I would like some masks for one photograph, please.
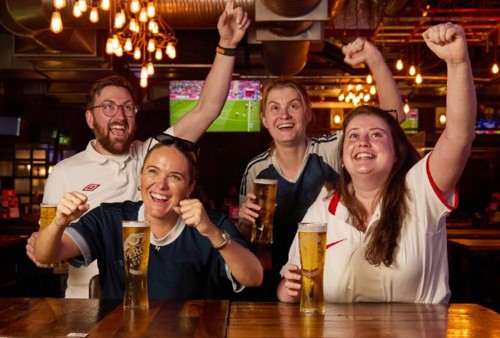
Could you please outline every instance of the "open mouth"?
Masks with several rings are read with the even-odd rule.
[[[355,155],[355,159],[357,160],[362,159],[372,159],[376,157],[374,155],[369,153],[363,152],[364,153],[359,153]]]
[[[164,202],[168,201],[168,197],[166,195],[162,195],[157,193],[150,193],[150,195],[153,200],[153,201],[158,202],[164,203]]]
[[[287,129],[295,127],[294,126],[294,124],[292,123],[283,123],[285,124],[281,124],[276,127],[281,130],[283,129]]]
[[[116,136],[126,136],[126,130],[125,126],[119,125],[112,125],[110,128],[111,133]]]

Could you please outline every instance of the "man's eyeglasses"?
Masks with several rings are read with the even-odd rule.
[[[193,152],[196,157],[198,157],[200,148],[198,144],[184,139],[173,136],[169,134],[162,133],[154,136],[153,138],[160,143],[164,145],[170,145],[175,144],[177,148],[183,152]],[[150,148],[151,142],[148,148]]]
[[[105,116],[112,117],[116,115],[118,111],[120,107],[125,116],[130,117],[134,117],[138,111],[138,107],[132,104],[133,103],[128,103],[121,105],[111,102],[105,102],[101,104],[90,108],[88,109],[91,110],[95,108],[101,108]]]

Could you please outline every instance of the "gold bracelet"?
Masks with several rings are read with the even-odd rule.
[[[223,242],[217,246],[216,246],[212,244],[213,246],[216,250],[220,250],[231,244],[231,237],[229,233],[225,230],[224,229],[220,229],[220,232],[223,239]]]
[[[235,56],[236,54],[236,48],[225,48],[218,45],[216,48],[216,52],[223,55],[228,56]]]

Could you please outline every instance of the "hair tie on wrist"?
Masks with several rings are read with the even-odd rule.
[[[223,55],[228,56],[235,56],[236,54],[236,48],[225,48],[218,45],[216,48],[216,52]]]

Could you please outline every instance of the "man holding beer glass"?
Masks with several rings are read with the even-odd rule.
[[[449,299],[446,217],[458,205],[457,185],[468,158],[475,135],[476,98],[472,73],[464,30],[461,26],[449,23],[432,26],[422,34],[426,44],[447,66],[447,116],[446,126],[432,152],[421,158],[397,122],[384,111],[372,106],[361,106],[352,111],[344,121],[340,157],[343,164],[338,185],[324,188],[305,216],[303,220],[328,223],[324,283],[324,297],[326,302],[374,302],[447,303]],[[301,280],[304,276],[300,268],[300,255],[297,237],[290,249],[288,264],[281,271],[284,278],[277,289],[280,301],[297,302],[301,292]]]
[[[208,279],[219,285],[231,283],[234,292],[239,292],[246,286],[257,286],[261,284],[263,275],[262,267],[256,256],[245,247],[246,243],[230,220],[220,212],[205,210],[201,201],[188,198],[195,187],[195,167],[197,147],[195,143],[166,134],[155,136],[157,142],[146,155],[141,173],[140,189],[143,202],[104,203],[88,212],[87,196],[77,191],[66,193],[58,204],[56,216],[48,227],[40,231],[34,246],[36,259],[43,264],[82,256],[86,264],[98,260],[103,299],[122,299],[125,294],[125,277],[124,260],[139,258],[134,253],[124,252],[124,247],[129,248],[132,244],[149,243],[149,262],[147,270],[147,284],[144,278],[135,278],[138,287],[147,287],[150,299],[161,299],[174,300],[212,298],[205,290]],[[141,227],[145,230],[130,238],[129,232],[124,230],[124,221],[146,221]],[[136,270],[135,275],[143,273]],[[142,253],[148,250],[140,249]]]
[[[53,168],[45,186],[43,202],[57,203],[66,191],[83,191],[87,196],[91,210],[104,202],[120,202],[128,199],[136,201],[141,198],[137,188],[141,169],[148,142],[134,141],[137,108],[135,102],[133,89],[126,79],[120,76],[112,76],[97,81],[89,90],[86,115],[87,123],[95,135],[95,140],[90,141],[86,150],[60,162]],[[208,75],[199,100],[194,108],[165,132],[196,142],[220,113],[228,94],[235,58],[233,54],[224,52],[224,48],[229,49],[235,48],[244,36],[250,24],[247,14],[240,7],[234,8],[234,0],[228,0],[224,11],[219,18],[217,27],[220,35],[219,46],[213,65]],[[95,263],[87,267],[69,265],[69,269],[66,293],[66,298],[89,298],[89,280],[100,271]],[[37,233],[35,233],[28,239],[27,254],[34,261],[32,245]]]

